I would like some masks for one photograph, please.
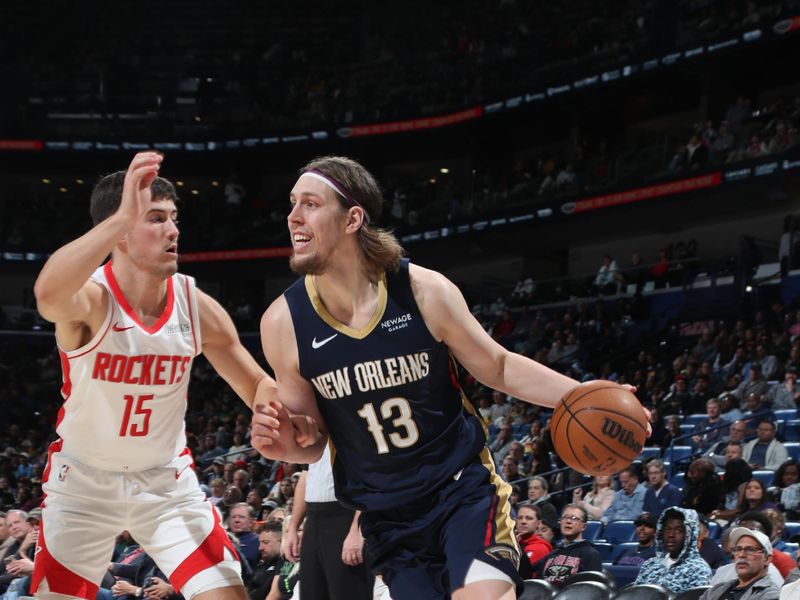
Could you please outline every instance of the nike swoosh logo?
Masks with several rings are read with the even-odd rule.
[[[111,329],[115,332],[122,332],[133,328],[135,326],[121,327],[118,323],[114,323]]]
[[[318,342],[315,337],[312,341],[312,347],[313,349],[317,349],[323,346],[337,336],[339,334],[333,334],[333,335],[329,337]]]

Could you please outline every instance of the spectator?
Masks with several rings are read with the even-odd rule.
[[[796,460],[792,458],[783,463],[780,468],[776,471],[773,483],[779,496],[781,506],[789,518],[795,520],[800,517],[800,469]]]
[[[764,419],[759,423],[757,431],[757,438],[746,443],[743,448],[743,457],[750,464],[753,469],[763,469],[776,470],[788,459],[788,452],[783,444],[776,439],[776,426],[774,422],[770,420]]]
[[[720,505],[722,497],[722,491],[719,479],[715,472],[714,464],[708,458],[698,458],[691,462],[686,475],[687,484],[684,490],[682,506],[696,511],[701,514],[708,514]]]
[[[740,503],[739,510],[740,513],[753,512],[759,512],[771,508],[778,508],[775,504],[769,500],[769,496],[765,486],[761,480],[754,478],[746,483],[742,500]]]
[[[688,166],[690,170],[699,170],[705,167],[708,161],[708,147],[704,144],[699,135],[692,135],[686,147],[686,158]]]
[[[711,577],[711,569],[699,554],[698,543],[698,516],[696,511],[689,509],[669,506],[662,514],[658,521],[656,537],[656,556],[643,563],[635,584],[654,584],[663,586],[676,595],[688,589],[709,584]]]
[[[648,270],[644,265],[640,253],[634,252],[631,256],[631,264],[620,273],[618,273],[618,281],[626,285],[636,285],[636,292],[641,292],[647,280]]]
[[[741,448],[747,430],[746,423],[742,420],[737,420],[732,423],[728,429],[728,434],[711,447],[704,453],[704,457],[709,458],[718,467],[724,467],[730,459],[727,453],[728,446],[732,443]]]
[[[531,565],[533,565],[553,550],[551,542],[541,537],[538,532],[541,525],[540,514],[540,510],[537,505],[521,505],[517,510],[516,529],[517,539],[521,549],[526,555]]]
[[[599,553],[588,540],[584,540],[582,536],[586,526],[587,514],[582,508],[568,503],[563,509],[560,521],[560,529],[562,537],[561,544],[538,562],[532,566],[533,570],[537,577],[545,580],[560,588],[570,576],[576,573],[584,571],[598,571],[602,569],[602,559]]]
[[[718,163],[724,162],[734,145],[735,140],[733,134],[730,132],[727,121],[721,121],[716,137],[711,145],[710,157],[713,162]]]
[[[691,438],[699,450],[705,452],[728,435],[728,427],[724,426],[727,422],[720,417],[721,405],[719,399],[713,398],[706,401],[706,418],[696,424],[694,429],[695,435]]]
[[[590,520],[600,520],[613,501],[615,495],[614,482],[612,476],[594,475],[591,489],[583,498],[583,489],[579,487],[573,491],[573,503],[584,509],[587,513]]]
[[[775,355],[768,353],[767,348],[762,342],[756,346],[756,354],[752,364],[758,363],[761,367],[763,377],[767,380],[773,379],[777,373],[779,367],[779,363]]]
[[[282,524],[276,521],[265,523],[259,534],[259,560],[253,570],[253,575],[248,590],[251,600],[265,600],[272,585],[273,578],[279,573],[283,562],[281,554]]]
[[[734,458],[727,463],[722,480],[723,499],[721,505],[708,516],[722,525],[724,525],[732,520],[741,512],[747,483],[752,477],[752,470],[748,463],[740,458]]]
[[[617,264],[613,259],[610,254],[603,254],[602,261],[594,280],[594,289],[596,294],[614,294],[617,290],[616,274],[618,270]]]
[[[742,527],[738,527],[731,532],[730,536],[737,578],[732,581],[725,581],[713,586],[701,596],[701,600],[721,600],[725,598],[742,598],[746,594],[748,599],[757,600],[777,600],[780,592],[780,587],[775,585],[770,579],[767,572],[771,561],[773,551],[770,541],[764,533]]]
[[[700,555],[713,570],[728,562],[726,554],[721,549],[717,542],[709,537],[709,531],[707,521],[704,516],[699,516],[699,547]]]
[[[666,469],[661,459],[654,459],[647,462],[645,468],[647,475],[649,484],[644,497],[643,508],[644,512],[650,514],[656,519],[660,516],[664,509],[670,506],[675,506],[680,504],[682,496],[681,490],[667,481],[666,476]]]
[[[521,480],[521,475],[519,471],[519,460],[510,454],[505,457],[501,466],[501,475],[506,482],[510,483],[514,482],[514,484],[519,490],[519,492],[523,497],[527,495],[527,483],[525,480]]]
[[[240,502],[231,507],[229,515],[228,524],[229,531],[234,534],[238,540],[241,553],[248,561],[252,565],[256,564],[259,554],[259,537],[252,531],[254,511],[252,507],[246,503]]]
[[[641,514],[644,502],[646,491],[645,486],[639,483],[639,475],[635,467],[629,466],[622,470],[618,475],[621,489],[617,491],[611,504],[604,514],[602,520],[604,524],[608,523],[615,520],[634,520]]]
[[[742,419],[744,415],[740,408],[740,400],[734,393],[722,393],[721,417],[728,422],[733,422]]]
[[[510,423],[505,423],[500,426],[497,436],[488,449],[492,452],[496,464],[501,464],[506,455],[509,451],[511,446],[515,441],[513,435],[513,429]]]
[[[768,518],[772,526],[772,534],[769,539],[773,545],[773,563],[784,578],[787,578],[793,569],[797,566],[791,555],[785,551],[786,547],[783,538],[786,521],[784,516],[778,509],[766,509],[761,513]]]
[[[528,483],[528,497],[527,501],[521,503],[520,506],[529,505],[534,505],[538,507],[540,511],[540,519],[547,523],[555,523],[558,518],[558,513],[550,498],[549,491],[549,483],[544,477],[538,476],[533,476]]]
[[[655,541],[658,518],[650,513],[644,511],[635,521],[636,531],[638,546],[624,551],[618,556],[614,564],[626,566],[635,566],[639,567],[647,560],[655,556],[656,548],[656,541]]]
[[[784,381],[777,385],[772,386],[767,393],[767,400],[774,410],[783,409],[794,409],[798,408],[800,399],[800,390],[797,385],[797,369],[791,367],[786,370],[784,377]]]
[[[34,528],[28,520],[28,514],[20,510],[12,509],[7,512],[6,519],[6,524],[14,543],[9,546],[3,562],[0,566],[0,592],[6,592],[12,581],[20,577],[29,577],[33,572],[33,559],[36,541],[38,537],[38,527]]]
[[[738,524],[734,528],[727,530],[724,535],[729,537],[736,527],[744,527],[751,530],[761,532],[769,539],[773,532],[771,523],[768,517],[763,513],[747,513],[742,515]],[[729,563],[718,568],[711,581],[712,586],[728,581],[730,581],[736,577],[736,567],[735,563]],[[784,578],[773,563],[768,568],[768,574],[772,582],[779,587],[783,584]],[[732,547],[733,545],[728,538],[728,553],[732,556]],[[725,543],[722,548],[725,549]]]
[[[764,395],[768,390],[768,385],[766,380],[762,374],[761,364],[757,362],[752,362],[749,371],[747,378],[737,388],[734,393],[740,399],[747,399],[751,394]]]

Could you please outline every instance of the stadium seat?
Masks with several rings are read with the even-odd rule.
[[[693,454],[693,450],[691,446],[681,445],[677,445],[666,448],[664,456],[664,460],[673,463],[675,463],[688,460]]]
[[[774,411],[775,419],[779,421],[783,421],[798,420],[798,409],[779,409]]]
[[[795,538],[793,537],[800,534],[800,522],[786,522],[785,527],[785,535],[790,539]]]
[[[603,531],[603,538],[604,540],[613,544],[634,541],[636,533],[634,522],[631,520],[618,520],[609,522],[605,527]]]
[[[574,574],[567,578],[563,585],[566,587],[581,582],[597,582],[602,584],[609,589],[614,589],[615,585],[613,576],[612,574],[600,571],[583,571]]]
[[[671,484],[677,487],[682,490],[685,486],[685,473],[679,472],[673,475],[669,480]]]
[[[524,581],[524,589],[523,593],[517,600],[551,600],[557,591],[555,587],[547,581],[539,579],[529,579]]]
[[[633,585],[621,590],[615,595],[614,600],[670,600],[672,595],[670,591],[661,586],[652,584],[641,584],[637,585]]]
[[[612,563],[623,553],[629,550],[636,549],[638,546],[638,542],[625,542],[616,545],[613,550],[610,558]]]
[[[783,549],[782,547],[783,552],[790,554],[795,560],[798,552],[798,547],[800,546],[797,542],[785,542]]]
[[[680,425],[681,433],[684,434],[689,434],[694,432],[695,426],[692,424],[683,423]]]
[[[614,544],[607,542],[597,541],[592,544],[595,549],[600,553],[601,557],[604,562],[610,560],[611,557],[614,550]]]
[[[783,436],[785,442],[796,442],[800,441],[800,420],[796,419],[792,419],[785,422]]]
[[[774,470],[754,470],[752,473],[753,478],[757,479],[763,483],[766,488],[771,487],[774,477]]]
[[[603,528],[603,525],[601,521],[589,520],[583,533],[583,538],[587,540],[592,541],[598,539],[599,535]]]
[[[683,424],[689,424],[693,426],[700,422],[701,422],[707,418],[707,414],[703,413],[694,413],[685,416],[683,420]]]
[[[642,447],[642,450],[636,459],[643,462],[653,458],[660,457],[661,453],[661,448],[653,446]]]
[[[608,571],[614,576],[616,584],[619,588],[634,582],[640,570],[640,566],[622,565],[613,565],[608,567]]]
[[[609,600],[611,596],[611,590],[605,585],[596,581],[581,581],[563,588],[554,598],[556,600]]]
[[[721,526],[715,521],[709,521],[708,524],[709,536],[711,539],[718,540],[722,530]]]
[[[674,596],[672,600],[697,600],[712,586],[699,586],[697,587],[691,588],[681,593]]]
[[[785,442],[784,445],[790,457],[800,461],[800,442]]]

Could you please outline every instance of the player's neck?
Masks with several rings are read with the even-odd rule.
[[[373,277],[363,268],[354,268],[351,262],[350,267],[346,266],[342,268],[330,267],[324,274],[312,276],[316,291],[329,313],[342,323],[352,327],[358,328],[370,320],[377,305],[378,297],[378,282],[377,277]]]
[[[122,293],[132,310],[143,323],[148,324],[148,320],[157,320],[161,315],[167,302],[167,280],[125,265],[124,261],[116,260],[112,266],[113,274]]]

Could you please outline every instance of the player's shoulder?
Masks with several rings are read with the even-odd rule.
[[[455,285],[444,275],[440,272],[422,267],[413,263],[409,263],[409,277],[414,295],[418,303],[428,303],[442,301],[446,301],[449,295],[455,290]]]
[[[287,299],[283,293],[269,305],[263,314],[261,320],[261,332],[272,332],[279,333],[292,325],[291,315]]]

